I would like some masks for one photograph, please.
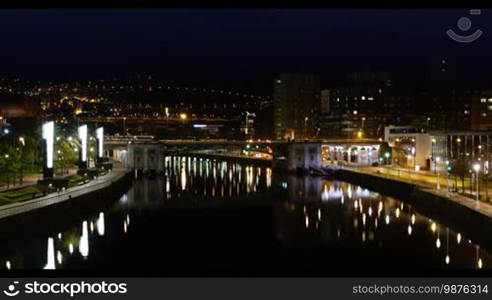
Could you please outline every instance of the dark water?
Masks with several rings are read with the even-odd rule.
[[[403,272],[434,270],[475,270],[492,268],[492,257],[488,252],[455,228],[450,228],[416,212],[415,208],[400,201],[345,182],[329,181],[320,178],[287,176],[273,172],[267,168],[185,157],[169,157],[165,159],[169,167],[165,177],[136,181],[125,194],[117,196],[112,207],[74,221],[72,227],[43,235],[14,237],[0,245],[0,266],[7,269],[82,269],[115,272],[136,272],[166,274],[200,274],[204,275],[237,274],[335,274],[355,272],[377,273],[386,271]]]

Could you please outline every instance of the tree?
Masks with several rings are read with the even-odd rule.
[[[78,159],[78,153],[76,149],[78,148],[78,143],[77,139],[72,138],[68,137],[69,138],[63,137],[57,137],[55,144],[54,164],[55,170],[60,170],[59,174],[63,175],[67,173],[69,168],[75,165]]]
[[[384,164],[387,164],[391,162],[392,156],[392,148],[385,142],[380,145],[379,154],[380,161],[384,162]],[[389,157],[386,157],[386,153],[389,153]]]
[[[456,181],[456,177],[460,177],[462,184],[462,191],[464,194],[465,190],[465,178],[469,171],[469,164],[468,162],[465,158],[461,157],[451,162],[450,163],[451,168],[450,173],[454,175]]]
[[[40,168],[38,157],[40,152],[39,145],[35,136],[22,136],[18,138],[18,147],[20,155],[19,161],[20,163],[19,174],[19,178],[22,185],[24,179],[24,175],[26,171],[31,172],[39,172]]]
[[[13,178],[13,183],[15,186],[15,178],[17,173],[20,168],[19,158],[20,154],[12,144],[11,139],[2,139],[0,142],[0,166],[3,177],[3,179],[7,181],[7,188],[10,187],[10,179]]]

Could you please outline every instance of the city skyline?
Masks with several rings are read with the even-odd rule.
[[[59,10],[0,10],[1,55],[0,60],[0,256],[1,272],[40,270],[78,272],[82,269],[101,274],[190,274],[199,276],[292,274],[298,276],[352,274],[414,274],[479,274],[492,271],[492,86],[491,73],[492,23],[487,10],[170,10]],[[450,29],[471,34],[467,38],[448,33]]]

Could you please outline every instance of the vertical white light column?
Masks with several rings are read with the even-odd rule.
[[[54,122],[52,121],[44,124],[43,123],[42,130],[42,138],[46,140],[45,163],[45,167],[49,169],[53,168],[53,162],[54,140]]]
[[[87,125],[83,125],[78,128],[78,133],[81,145],[81,154],[80,159],[82,163],[88,162],[87,161]]]
[[[102,158],[104,154],[104,147],[103,149],[104,141],[104,131],[103,127],[100,127],[96,129],[96,134],[98,146],[98,149],[97,154],[98,158]]]

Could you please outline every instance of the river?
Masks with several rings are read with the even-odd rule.
[[[67,228],[66,223],[55,232],[38,233],[31,236],[16,236],[0,242],[0,267],[9,270],[23,269],[90,270],[97,272],[177,275],[278,275],[333,274],[401,272],[406,273],[432,271],[443,273],[450,271],[469,271],[492,268],[492,258],[489,252],[455,228],[450,228],[420,213],[418,209],[397,199],[348,183],[313,177],[298,177],[274,171],[270,168],[188,157],[169,157],[165,159],[167,176],[135,181],[122,195],[115,195],[111,206],[75,220]]]

